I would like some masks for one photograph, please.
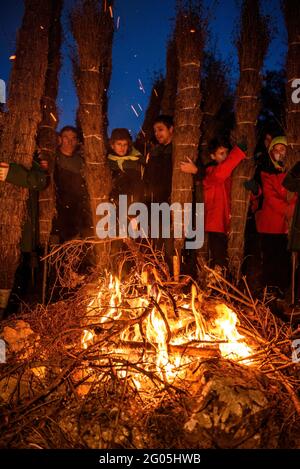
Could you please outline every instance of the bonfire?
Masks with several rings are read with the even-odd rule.
[[[7,346],[7,362],[3,364],[0,383],[1,415],[1,446],[17,448],[128,448],[297,447],[296,430],[299,424],[299,365],[291,360],[292,329],[274,317],[265,304],[253,300],[250,294],[242,293],[216,271],[203,267],[206,273],[205,285],[200,285],[189,276],[181,276],[179,282],[172,281],[161,254],[139,249],[138,257],[132,247],[129,256],[116,263],[118,269],[92,273],[89,277],[73,274],[80,286],[75,293],[47,307],[39,305],[33,310],[3,322],[2,336]],[[58,278],[71,280],[65,255],[79,248],[70,242],[66,247],[56,250],[52,262],[62,261],[66,275]]]

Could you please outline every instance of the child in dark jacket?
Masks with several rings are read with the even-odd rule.
[[[210,261],[211,266],[227,267],[228,262],[227,257],[227,252],[228,234],[230,226],[231,173],[246,156],[244,152],[245,145],[235,146],[230,152],[228,143],[221,139],[213,139],[209,145],[210,156],[212,161],[205,167],[204,174],[200,172],[196,165],[190,160],[181,163],[181,171],[194,174],[203,179],[204,201],[204,214],[205,218],[204,225],[204,229],[208,236],[208,245]]]
[[[38,204],[38,192],[44,190],[47,186],[49,182],[48,171],[48,164],[46,160],[38,161],[33,160],[31,169],[27,169],[23,165],[16,163],[12,163],[8,164],[0,161],[0,183],[9,183],[21,187],[29,189],[29,196],[27,200],[27,215],[22,228],[22,235],[20,244],[21,256],[21,261],[15,275],[15,284],[14,289],[20,297],[27,292],[28,284],[31,277],[32,269],[36,267],[37,259],[37,249],[39,242]],[[4,313],[10,296],[11,290],[0,290],[0,320]]]
[[[141,202],[143,198],[142,177],[142,173],[145,162],[143,157],[138,150],[135,149],[132,143],[132,139],[129,132],[126,128],[117,128],[112,131],[110,142],[110,148],[108,156],[108,162],[112,172],[113,184],[113,188],[111,194],[111,198],[116,202],[118,202],[118,196],[122,194],[128,196],[128,204],[135,202]]]
[[[172,189],[172,141],[174,128],[172,116],[166,115],[160,115],[155,120],[153,125],[155,137],[158,143],[150,153],[143,178],[145,187],[145,194],[146,202],[150,203],[153,202],[155,203],[170,202],[170,198]]]

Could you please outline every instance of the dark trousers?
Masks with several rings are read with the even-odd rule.
[[[226,233],[212,232],[207,232],[208,240],[209,262],[210,267],[214,268],[217,265],[223,268],[223,267],[228,268],[228,256],[227,252],[228,240]]]
[[[262,274],[263,280],[263,285],[271,287],[276,287],[284,292],[289,287],[291,275],[291,257],[290,253],[287,249],[288,239],[286,234],[261,234],[261,246],[263,270]]]

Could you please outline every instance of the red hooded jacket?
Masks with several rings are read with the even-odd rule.
[[[274,173],[270,173],[262,171],[261,174],[261,180],[263,196],[262,208],[256,212],[256,225],[258,233],[280,234],[284,234],[288,233],[288,223],[292,216],[297,198],[295,194],[289,201],[287,197],[287,190],[282,186],[282,182],[286,175],[286,172]]]
[[[216,165],[207,167],[204,179],[203,178],[204,196],[205,230],[207,232],[215,232],[228,233],[230,225],[230,210],[231,188],[231,176],[232,172],[236,167],[245,157],[245,153],[237,146],[235,146],[224,161]]]

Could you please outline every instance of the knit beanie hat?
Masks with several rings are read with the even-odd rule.
[[[127,140],[129,144],[132,143],[132,139],[128,129],[124,128],[116,128],[112,131],[110,140],[112,143],[117,140]]]
[[[276,161],[276,160],[272,154],[272,151],[277,144],[281,144],[287,146],[287,140],[285,136],[280,136],[273,138],[268,149],[269,156],[275,168],[281,172],[285,170],[285,162],[283,161]]]
[[[268,149],[269,154],[270,154],[275,145],[279,144],[283,144],[283,145],[287,146],[287,140],[285,136],[280,136],[273,138]]]

